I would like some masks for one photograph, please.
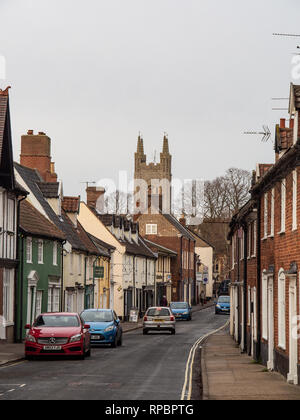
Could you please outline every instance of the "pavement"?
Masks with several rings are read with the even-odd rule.
[[[247,354],[242,354],[238,346],[229,334],[228,328],[209,337],[203,346],[202,351],[202,374],[203,400],[300,400],[300,387],[288,384],[283,376],[277,373],[267,371],[265,366],[255,363]]]
[[[216,315],[213,308],[207,308],[194,313],[192,322],[182,321],[177,322],[176,329],[176,335],[165,333],[154,332],[144,336],[141,329],[126,333],[123,339],[123,345],[115,349],[104,346],[96,346],[92,348],[91,357],[81,360],[60,357],[44,358],[33,361],[22,361],[18,363],[0,367],[0,400],[63,400],[108,400],[112,401],[133,400],[167,400],[180,400],[184,386],[187,362],[193,344],[201,337],[215,330],[224,324],[224,318]]]
[[[0,341],[0,366],[2,366],[20,361],[24,359],[24,343],[5,343]],[[142,328],[142,324],[143,322],[141,318],[138,322],[139,323],[122,322],[122,328],[124,333],[128,333]],[[193,307],[193,312],[197,312],[211,306],[215,304],[213,302],[209,302],[204,305],[198,305]]]

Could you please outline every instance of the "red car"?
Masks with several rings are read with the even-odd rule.
[[[30,359],[36,356],[49,356],[53,355],[76,356],[82,359],[91,354],[91,339],[89,331],[90,325],[84,324],[78,314],[74,313],[46,313],[40,315],[36,320],[32,326],[26,324],[25,329],[29,330],[25,339],[25,358]]]

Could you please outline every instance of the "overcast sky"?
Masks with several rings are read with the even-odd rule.
[[[148,159],[152,160],[156,149],[157,155],[161,150],[164,130],[168,133],[173,162],[173,177],[211,179],[224,173],[226,169],[233,166],[252,170],[257,162],[272,162],[274,157],[272,142],[262,144],[260,136],[243,136],[244,130],[260,130],[263,124],[269,125],[274,141],[274,126],[280,117],[287,117],[287,112],[272,111],[272,107],[287,107],[288,101],[272,102],[271,97],[288,97],[291,78],[292,56],[300,42],[300,38],[281,38],[272,36],[273,32],[300,33],[300,5],[298,0],[75,0],[0,0],[0,54],[6,59],[6,80],[0,80],[0,87],[11,85],[11,113],[15,159],[19,160],[20,136],[29,129],[46,132],[52,138],[52,154],[59,178],[63,180],[65,195],[83,195],[83,181],[97,181],[102,178],[116,177],[119,170],[127,170],[132,174],[138,131],[142,132]]]

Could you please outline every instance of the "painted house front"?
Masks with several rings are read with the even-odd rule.
[[[20,262],[18,272],[17,295],[17,340],[21,341],[25,335],[24,324],[30,324],[31,325],[37,316],[44,312],[56,312],[61,310],[61,304],[62,284],[61,280],[62,274],[62,251],[65,238],[64,234],[52,223],[40,213],[26,200],[21,203],[20,208],[19,242],[20,258]]]
[[[8,88],[4,91],[0,90],[0,340],[14,341],[15,329],[15,290],[17,266],[17,233],[18,211],[18,201],[21,196],[26,197],[26,192],[16,183],[14,175],[10,118]]]

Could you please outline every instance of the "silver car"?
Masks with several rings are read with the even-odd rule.
[[[147,310],[144,318],[143,325],[143,334],[146,335],[150,331],[169,331],[173,336],[176,332],[176,322],[175,317],[172,312],[170,308],[166,307],[152,307]]]

